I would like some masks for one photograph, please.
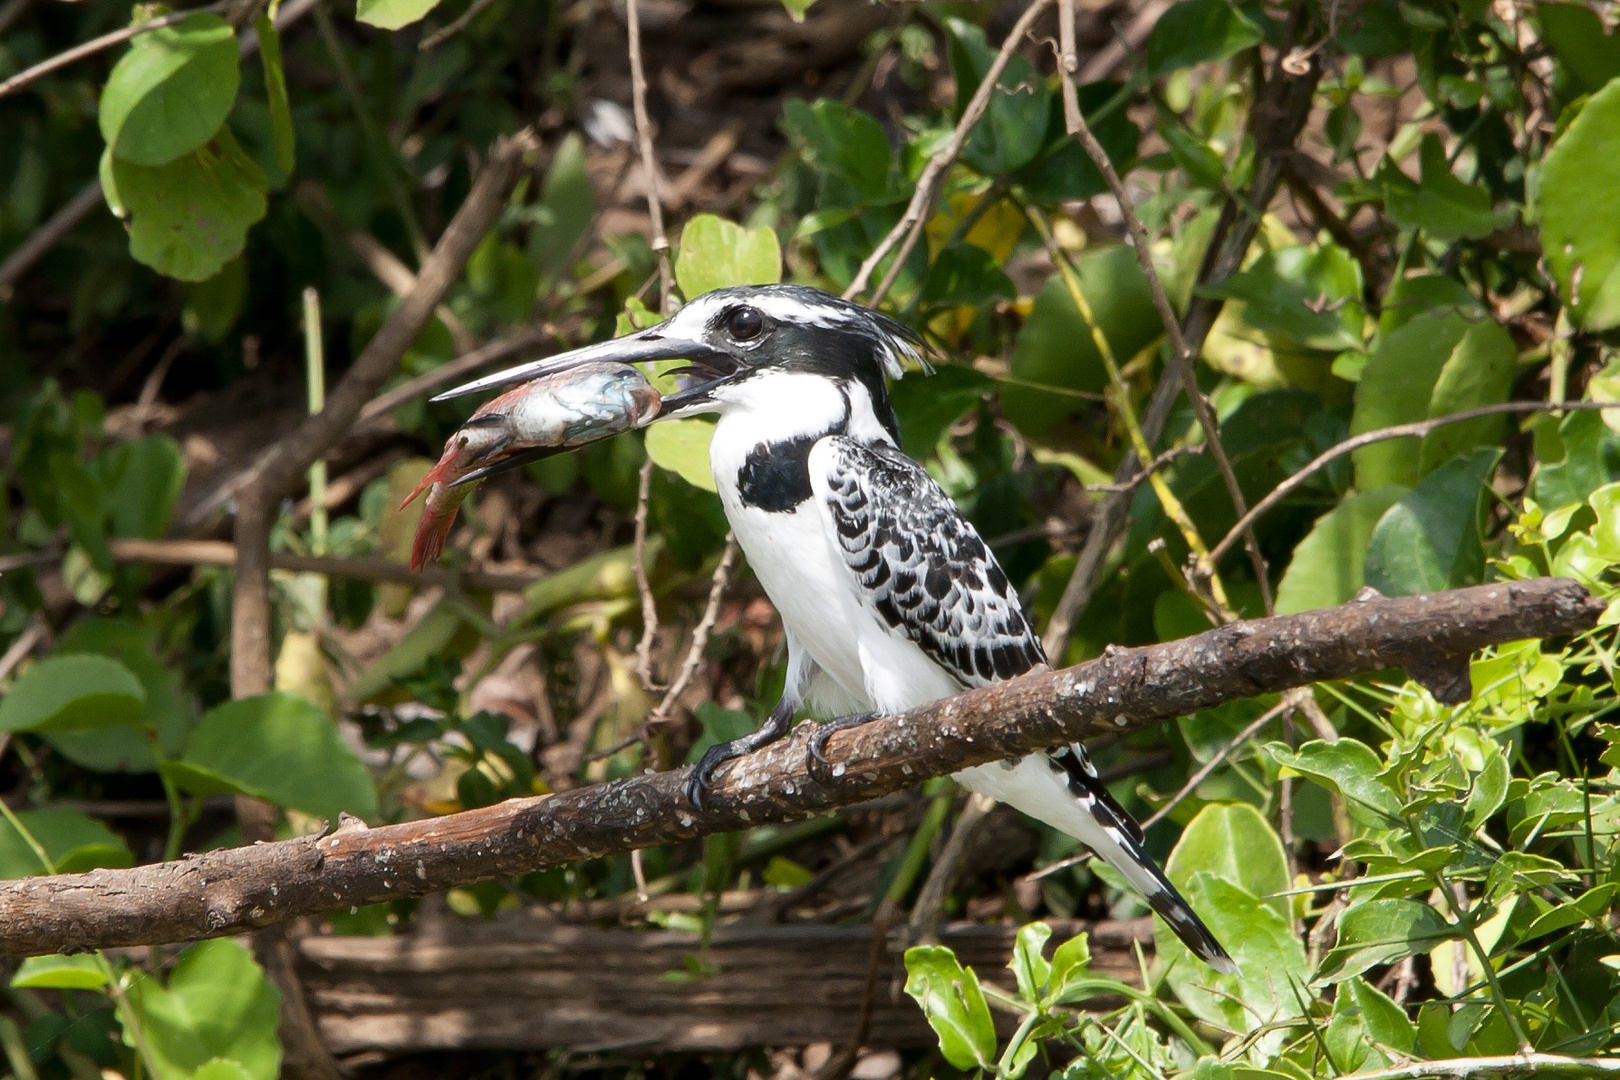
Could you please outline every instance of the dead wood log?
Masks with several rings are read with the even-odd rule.
[[[523,912],[488,923],[451,923],[433,931],[389,937],[307,937],[299,941],[299,973],[322,1039],[333,1052],[569,1048],[579,1051],[631,1050],[650,1053],[738,1050],[747,1047],[835,1043],[847,1037],[865,985],[871,934],[869,926],[724,926],[717,928],[704,958],[718,970],[697,982],[664,979],[668,972],[686,972],[686,958],[701,950],[697,934],[584,927],[557,923]],[[1134,945],[1152,950],[1151,921],[1049,920],[1059,941],[1089,931],[1094,971],[1140,984]],[[868,1045],[893,1049],[934,1045],[925,1017],[906,996],[889,992],[905,978],[901,959],[892,949],[883,967]],[[985,980],[1012,991],[1008,968],[1015,929],[962,923],[946,927],[940,939]],[[1017,1018],[996,1013],[1006,1037]]]
[[[1468,682],[1456,677],[1472,651],[1488,644],[1574,633],[1594,626],[1605,606],[1573,579],[1534,579],[1396,599],[1373,595],[1338,607],[1229,625],[1192,637],[1142,648],[1112,648],[1093,661],[975,690],[837,734],[827,748],[836,766],[810,772],[802,734],[721,769],[704,811],[694,810],[681,795],[684,768],[372,830],[350,818],[334,834],[214,851],[163,864],[0,883],[0,955],[13,956],[219,936],[340,907],[367,904],[605,855],[802,818],[909,787],[925,779],[1106,732],[1120,732],[1241,698],[1403,666],[1453,702]]]

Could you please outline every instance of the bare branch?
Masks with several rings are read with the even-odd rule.
[[[651,246],[657,256],[660,288],[660,313],[668,315],[673,276],[669,254],[669,245],[663,218],[662,174],[656,158],[646,103],[647,88],[642,57],[639,6],[639,0],[627,0],[628,48],[632,82],[632,103],[646,191],[646,198],[652,229]]]
[[[44,76],[94,54],[123,43],[140,34],[178,24],[194,14],[225,12],[236,4],[236,0],[223,0],[211,5],[163,15],[113,31],[50,57],[0,83],[0,99]]]
[[[998,91],[1000,78],[1015,51],[1037,19],[1045,12],[1054,0],[1034,0],[1013,27],[969,102],[950,139],[930,158],[917,182],[913,196],[901,218],[861,265],[855,277],[843,294],[845,299],[853,299],[866,290],[877,266],[900,243],[900,250],[881,283],[867,302],[873,308],[881,303],[923,231],[950,168],[960,154],[973,128],[986,110],[993,94]]]
[[[659,689],[653,677],[651,653],[659,627],[656,603],[651,588],[646,565],[646,547],[651,479],[655,465],[650,458],[643,464],[639,477],[637,502],[634,520],[634,569],[643,620],[643,631],[636,650],[636,668],[643,687],[649,690]]]
[[[723,553],[713,575],[711,587],[704,613],[694,631],[693,639],[680,669],[661,702],[648,719],[652,722],[664,720],[689,683],[701,661],[711,631],[717,619],[720,604],[731,577],[739,547],[733,532],[728,532]]]
[[[1309,481],[1311,477],[1333,462],[1365,446],[1401,438],[1422,438],[1443,426],[1489,416],[1562,410],[1573,411],[1620,409],[1620,403],[1590,402],[1516,401],[1483,406],[1431,419],[1378,429],[1348,438],[1323,453],[1279,484],[1242,517],[1210,552],[1211,561],[1218,561],[1259,518]]]
[[[1222,280],[1239,269],[1265,212],[1281,184],[1283,162],[1309,117],[1320,72],[1314,65],[1307,75],[1294,78],[1279,69],[1266,83],[1250,115],[1249,128],[1256,141],[1255,173],[1245,199],[1226,201],[1196,280],[1200,283]],[[1074,570],[1047,626],[1044,642],[1048,656],[1059,657],[1066,651],[1076,618],[1089,603],[1098,582],[1102,564],[1127,525],[1130,496],[1116,494],[1103,502]],[[1225,300],[1195,295],[1188,305],[1181,327],[1188,350],[1198,353]],[[1156,387],[1141,420],[1142,431],[1151,445],[1159,439],[1179,391],[1178,380],[1166,374]],[[1141,468],[1134,452],[1126,452],[1114,477],[1117,483],[1129,482]]]
[[[1605,605],[1569,579],[1534,579],[1397,599],[1376,598],[1318,611],[1232,624],[1203,634],[1145,648],[1114,648],[1089,663],[988,686],[834,735],[828,749],[834,768],[808,771],[805,738],[786,739],[718,770],[703,811],[694,810],[682,795],[684,768],[372,830],[349,818],[331,835],[211,851],[168,864],[0,882],[0,954],[11,956],[219,936],[340,907],[367,904],[594,857],[809,816],[913,786],[924,779],[1103,733],[1119,733],[1228,701],[1412,663],[1419,658],[1460,657],[1491,643],[1572,633],[1594,626]]]

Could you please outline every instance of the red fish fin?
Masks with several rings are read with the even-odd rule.
[[[417,530],[413,544],[410,567],[413,572],[420,572],[427,564],[438,561],[457,515],[458,507],[453,506],[442,517],[424,513]]]

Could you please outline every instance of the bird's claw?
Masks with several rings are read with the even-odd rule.
[[[807,767],[813,777],[823,782],[829,779],[825,772],[830,772],[832,764],[825,754],[825,746],[830,737],[839,731],[860,726],[878,717],[879,713],[861,713],[827,720],[816,724],[807,741]]]

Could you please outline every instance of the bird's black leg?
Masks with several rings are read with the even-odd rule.
[[[824,765],[830,764],[824,754],[824,748],[827,741],[834,733],[863,725],[879,718],[884,714],[880,712],[863,712],[834,718],[817,724],[810,736],[807,749],[812,763],[818,762]]]
[[[693,807],[702,810],[702,800],[712,772],[725,762],[750,753],[779,739],[788,733],[797,702],[785,695],[761,727],[751,734],[709,748],[693,769],[684,786],[684,793]]]

